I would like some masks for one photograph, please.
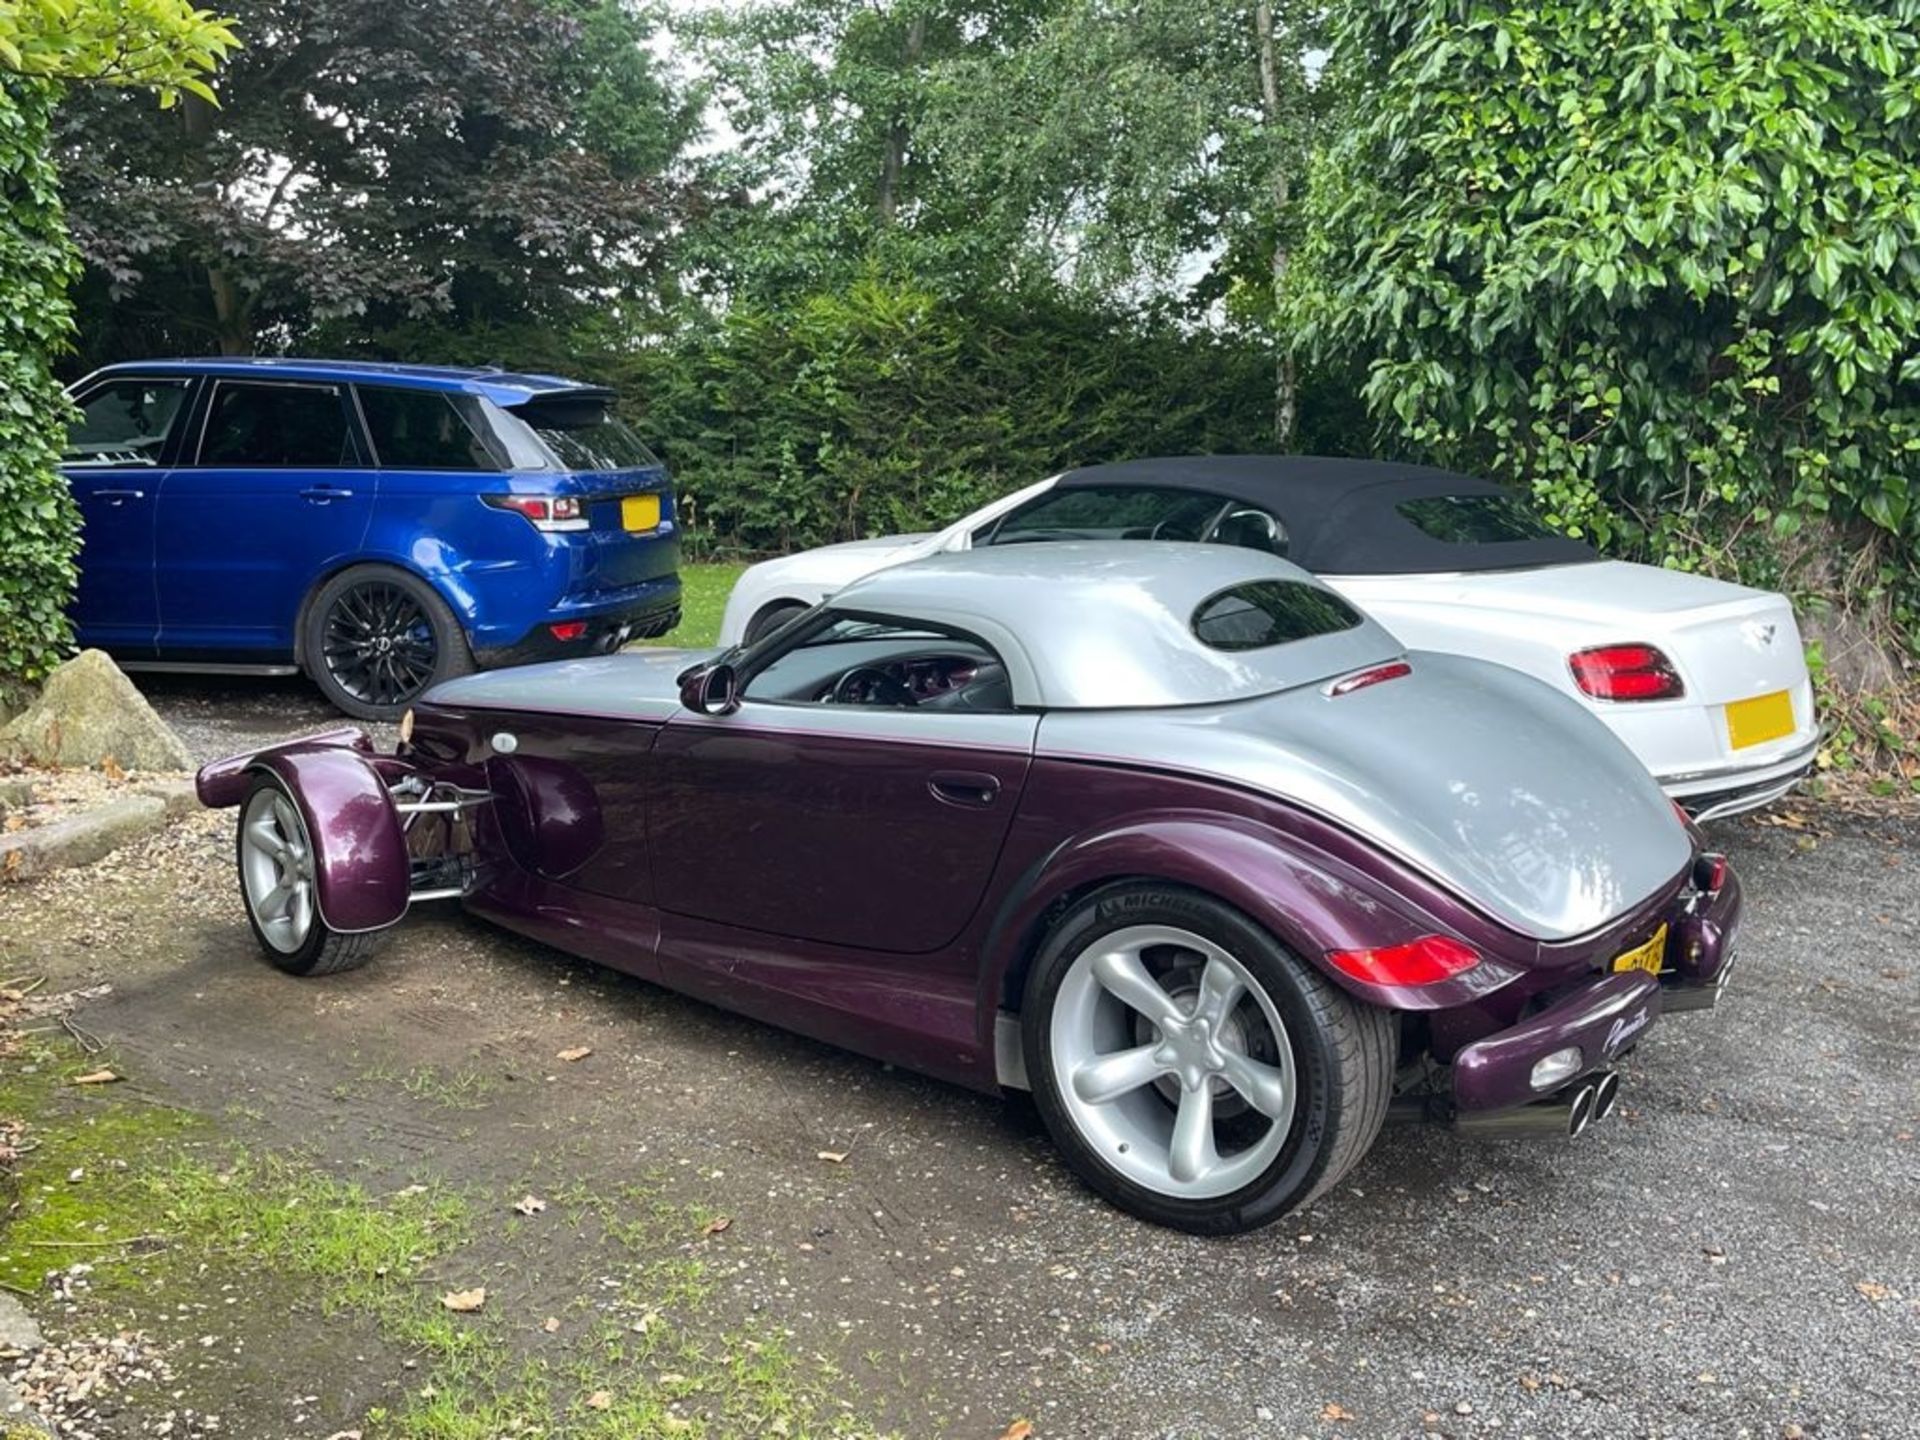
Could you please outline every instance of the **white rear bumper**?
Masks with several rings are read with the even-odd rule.
[[[1681,802],[1697,821],[1704,821],[1759,808],[1788,793],[1812,768],[1821,738],[1817,734],[1787,754],[1758,765],[1735,765],[1681,773],[1656,774],[1656,778],[1669,796]]]

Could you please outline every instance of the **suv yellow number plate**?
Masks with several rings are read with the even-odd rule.
[[[1638,970],[1657,975],[1661,972],[1668,935],[1668,926],[1663,923],[1648,942],[1613,958],[1611,970],[1616,973]]]
[[[661,519],[661,503],[658,494],[624,496],[621,501],[622,524],[625,530],[637,532],[657,528]]]
[[[1738,750],[1790,735],[1795,728],[1790,692],[1783,690],[1731,703],[1726,706],[1726,717],[1731,747]]]

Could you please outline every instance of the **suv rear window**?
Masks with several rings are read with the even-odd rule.
[[[1214,650],[1234,652],[1265,648],[1352,629],[1361,623],[1361,615],[1333,592],[1297,581],[1271,580],[1245,583],[1216,593],[1196,608],[1190,625],[1196,638]]]
[[[1545,524],[1517,496],[1478,494],[1427,497],[1402,501],[1396,507],[1398,513],[1430,538],[1454,544],[1481,544],[1563,538]]]
[[[602,398],[539,398],[517,407],[513,413],[530,427],[565,469],[577,471],[612,471],[659,467],[661,462],[626,423],[617,417]]]
[[[361,386],[358,394],[378,463],[383,468],[496,472],[506,468],[498,444],[485,434],[486,420],[475,397],[423,390]]]

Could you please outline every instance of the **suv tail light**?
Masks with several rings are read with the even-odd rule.
[[[1328,952],[1330,963],[1354,978],[1371,984],[1393,986],[1417,986],[1437,983],[1478,965],[1482,957],[1471,945],[1452,937],[1434,934],[1392,947]]]
[[[519,513],[538,529],[545,532],[571,532],[584,531],[590,528],[581,499],[571,496],[545,496],[521,494],[485,494],[480,497],[489,507]]]
[[[1685,693],[1683,682],[1667,656],[1655,646],[1634,643],[1594,647],[1572,653],[1567,661],[1579,691],[1592,698],[1613,701],[1663,700],[1681,697]]]

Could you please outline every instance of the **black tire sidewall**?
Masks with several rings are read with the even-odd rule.
[[[352,717],[370,720],[395,720],[417,697],[392,705],[376,705],[354,698],[342,688],[327,666],[324,650],[327,615],[342,595],[359,586],[374,582],[391,584],[406,591],[419,605],[433,632],[435,647],[434,672],[420,693],[443,681],[470,672],[474,667],[466,634],[456,615],[429,583],[404,569],[383,565],[361,565],[348,568],[326,581],[314,595],[303,621],[302,652],[309,675],[331,704]]]
[[[1332,1130],[1339,1121],[1343,1087],[1338,1055],[1322,1019],[1329,988],[1265,930],[1213,898],[1175,886],[1135,882],[1096,892],[1076,904],[1045,939],[1029,973],[1021,1018],[1024,1057],[1036,1107],[1070,1166],[1090,1187],[1123,1210],[1164,1226],[1201,1234],[1239,1233],[1270,1223],[1316,1194],[1333,1154]],[[1255,977],[1276,1007],[1292,1045],[1299,1094],[1285,1147],[1261,1176],[1235,1192],[1209,1200],[1188,1200],[1157,1194],[1114,1170],[1083,1138],[1062,1101],[1049,1041],[1053,1002],[1072,961],[1101,936],[1129,926],[1163,924],[1189,930],[1225,948]]]
[[[800,602],[776,602],[761,610],[749,623],[742,637],[745,644],[755,644],[810,607]]]

